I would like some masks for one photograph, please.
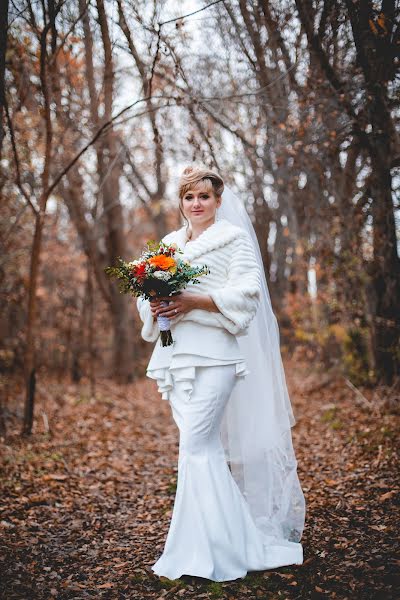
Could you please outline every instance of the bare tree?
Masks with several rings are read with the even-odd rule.
[[[325,3],[324,23],[338,12],[351,30],[354,55],[356,59],[355,69],[358,84],[363,90],[363,104],[356,112],[357,100],[349,97],[349,87],[345,73],[339,72],[339,65],[332,65],[323,43],[323,31],[316,26],[316,14],[312,5],[301,0],[296,0],[299,16],[307,37],[310,52],[324,77],[328,81],[342,111],[350,118],[358,145],[364,149],[369,159],[368,195],[372,203],[373,235],[373,263],[369,266],[373,336],[374,360],[378,378],[389,385],[400,368],[400,359],[397,351],[400,339],[400,260],[398,256],[392,195],[392,179],[391,170],[399,157],[399,139],[392,119],[388,94],[388,83],[394,79],[396,72],[396,59],[400,34],[394,0],[383,1],[378,8],[370,1],[355,4],[348,0],[331,11]],[[348,62],[342,69],[348,70]]]
[[[3,140],[5,135],[4,128],[4,110],[6,101],[5,90],[5,59],[7,44],[8,16],[9,0],[1,0],[0,5],[0,157],[1,159]]]
[[[30,0],[28,4],[32,27],[39,40],[40,56],[40,86],[43,99],[44,111],[45,147],[43,167],[41,177],[41,193],[34,213],[35,223],[34,233],[30,259],[30,268],[28,294],[28,303],[26,337],[25,377],[26,394],[23,429],[23,433],[29,435],[31,432],[33,420],[36,371],[36,353],[35,349],[36,337],[36,296],[42,239],[47,202],[49,197],[49,188],[53,146],[53,124],[50,105],[52,100],[52,90],[49,75],[49,58],[55,52],[57,40],[56,17],[61,7],[61,3],[57,5],[53,0],[48,0],[47,5],[43,4],[42,9],[42,26],[38,25]],[[48,35],[50,39],[50,52],[48,46]]]

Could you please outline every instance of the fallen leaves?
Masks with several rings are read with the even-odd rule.
[[[379,496],[379,502],[385,502],[385,501],[393,498],[398,494],[398,490],[391,490]]]
[[[39,407],[34,436],[29,440],[20,439],[18,425],[1,447],[1,486],[0,529],[2,540],[0,566],[3,576],[0,591],[6,591],[7,600],[36,600],[83,598],[130,600],[167,598],[243,600],[247,598],[301,600],[325,598],[368,600],[395,598],[397,564],[394,558],[399,520],[397,466],[398,416],[382,414],[378,421],[366,403],[354,403],[354,393],[345,383],[332,376],[305,375],[307,366],[296,363],[285,366],[298,424],[293,430],[300,479],[305,492],[307,507],[303,565],[248,574],[243,580],[219,583],[188,576],[173,581],[155,576],[150,568],[162,551],[169,525],[176,489],[178,434],[167,402],[162,402],[152,381],[143,380],[129,386],[118,386],[107,380],[99,382],[100,394],[95,404],[78,400],[86,394],[84,387],[48,380],[38,394],[39,399],[47,393],[45,410],[52,434],[45,430]]]

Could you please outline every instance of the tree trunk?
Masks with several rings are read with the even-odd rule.
[[[88,260],[87,267],[87,279],[88,301],[88,306],[89,314],[87,326],[88,330],[88,349],[89,369],[90,391],[90,398],[96,399],[96,379],[95,358],[96,360],[95,343],[94,314],[95,314],[95,297],[93,287],[93,281],[90,262]]]
[[[124,224],[122,206],[119,199],[120,189],[119,183],[120,171],[120,161],[118,161],[115,130],[111,127],[103,137],[102,153],[104,170],[100,174],[100,190],[107,227],[106,232],[106,242],[108,250],[108,257],[111,265],[116,265],[118,257],[126,258],[126,248],[124,234]],[[121,294],[115,285],[111,289],[111,307],[114,336],[113,343],[113,373],[121,383],[131,382],[133,378],[133,350],[129,333],[129,306],[130,298]],[[97,7],[104,53],[104,120],[108,121],[112,116],[112,110],[114,86],[114,73],[111,44],[107,19],[103,0],[97,0]]]
[[[5,59],[7,44],[8,14],[9,0],[1,0],[0,3],[0,160],[2,155],[2,146],[5,135],[4,124],[4,109],[6,104],[5,89]]]
[[[32,430],[34,410],[36,375],[36,350],[35,346],[36,332],[36,307],[37,301],[36,294],[39,270],[42,235],[44,224],[44,214],[41,210],[36,216],[35,229],[31,253],[29,280],[28,297],[27,323],[26,330],[26,346],[24,367],[25,373],[25,399],[23,429],[22,430],[23,435],[30,435]],[[41,205],[46,203],[46,200],[41,199]]]
[[[370,193],[372,202],[374,259],[370,270],[371,282],[369,293],[372,297],[371,301],[376,379],[390,385],[394,376],[400,369],[400,354],[398,350],[400,339],[400,261],[397,251],[392,193],[391,164],[395,154],[396,136],[388,104],[387,91],[388,81],[394,80],[397,67],[395,60],[397,53],[397,35],[395,31],[395,9],[393,0],[382,3],[379,14],[371,1],[357,2],[345,0],[346,9],[342,15],[343,19],[348,19],[352,30],[356,60],[355,69],[361,70],[364,80],[362,92],[365,98],[363,110],[355,111],[350,97],[341,78],[332,65],[316,30],[314,7],[303,0],[296,0],[299,16],[307,36],[310,54],[314,56],[321,72],[329,82],[336,97],[338,104],[352,121],[354,134],[370,158]],[[375,22],[378,18],[382,22],[384,35],[379,34]],[[367,123],[371,126],[371,133],[366,132]]]
[[[381,14],[385,27],[385,35],[381,40],[374,32],[375,11],[371,2],[360,3],[356,5],[346,0],[357,54],[357,59],[365,80],[366,102],[366,111],[372,130],[367,139],[367,146],[371,161],[371,174],[370,179],[372,204],[374,257],[371,271],[374,313],[373,317],[375,362],[378,380],[388,385],[392,384],[395,376],[400,370],[400,260],[398,255],[392,194],[391,160],[394,154],[396,135],[389,107],[387,92],[387,82],[394,77],[396,66],[394,59],[396,50],[392,46],[395,42],[394,30],[395,18],[394,2],[383,2]]]
[[[22,430],[22,435],[30,435],[33,423],[35,388],[36,370],[36,351],[35,347],[36,333],[36,308],[37,300],[36,295],[39,271],[42,236],[45,220],[46,206],[47,206],[52,153],[53,130],[50,105],[52,97],[51,87],[48,76],[47,34],[51,30],[53,37],[56,37],[54,2],[49,0],[49,12],[52,16],[52,21],[45,24],[40,36],[40,80],[44,103],[45,147],[44,165],[41,180],[42,192],[39,201],[39,209],[35,216],[35,229],[31,253],[28,299],[26,338],[25,375],[25,397],[24,420]]]
[[[400,262],[397,251],[397,243],[395,231],[394,211],[391,188],[391,176],[389,163],[391,158],[388,148],[388,138],[385,134],[384,123],[375,123],[374,128],[380,131],[374,138],[371,155],[372,176],[371,181],[371,194],[374,200],[372,205],[373,225],[373,237],[374,257],[371,272],[374,303],[374,314],[373,318],[375,362],[378,379],[390,386],[393,382],[394,378],[400,371]],[[375,122],[383,110],[380,105],[380,111],[375,107]]]

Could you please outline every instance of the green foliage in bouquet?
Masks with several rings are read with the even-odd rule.
[[[116,278],[121,293],[128,293],[136,297],[140,296],[149,299],[159,296],[169,296],[185,288],[189,282],[195,284],[200,282],[198,277],[209,273],[209,268],[206,264],[200,267],[191,266],[189,262],[176,255],[184,253],[174,244],[166,244],[149,240],[146,249],[137,260],[126,262],[120,257],[116,258],[118,262],[116,266],[109,266],[104,269],[108,276]]]
[[[178,293],[190,283],[200,283],[198,277],[209,273],[211,269],[206,265],[199,267],[190,265],[188,261],[177,256],[184,253],[174,244],[166,244],[149,240],[147,244],[147,249],[143,252],[138,260],[127,262],[120,257],[116,266],[105,267],[106,274],[117,279],[119,287],[121,293],[128,293],[137,297],[142,297],[149,300],[163,296],[172,296]],[[162,346],[172,345],[173,341],[169,325],[169,320],[159,314],[157,318],[160,328]]]

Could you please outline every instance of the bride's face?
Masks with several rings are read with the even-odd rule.
[[[182,199],[182,210],[186,218],[193,224],[205,224],[213,222],[215,219],[217,207],[220,205],[221,200],[215,196],[214,191],[208,191],[203,187],[196,187],[196,189],[191,189],[186,192]]]

